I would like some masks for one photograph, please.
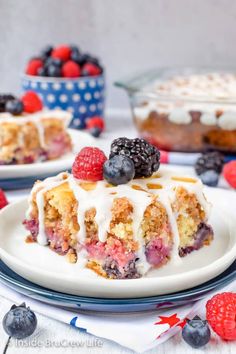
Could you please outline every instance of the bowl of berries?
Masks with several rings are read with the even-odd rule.
[[[41,98],[45,107],[52,109],[61,109],[69,111],[73,114],[73,118],[71,122],[71,127],[79,129],[86,127],[86,120],[95,116],[104,117],[105,84],[104,71],[98,59],[86,53],[82,53],[77,46],[60,45],[55,47],[49,46],[43,49],[39,55],[30,59],[26,66],[21,82],[23,91],[35,91]]]

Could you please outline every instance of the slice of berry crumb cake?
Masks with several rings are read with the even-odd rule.
[[[50,247],[54,251],[61,255],[65,255],[71,263],[79,262],[103,277],[111,279],[128,279],[142,277],[152,268],[160,267],[168,262],[177,261],[191,252],[209,244],[213,238],[213,229],[207,224],[210,206],[203,194],[201,181],[195,178],[179,176],[170,172],[158,170],[159,166],[159,151],[142,139],[132,139],[132,152],[128,147],[129,143],[121,138],[113,141],[113,154],[108,161],[102,151],[97,148],[85,148],[78,154],[72,169],[72,174],[64,173],[36,182],[31,192],[29,206],[24,224],[31,234],[27,238],[27,242],[37,242],[42,245]],[[121,147],[122,143],[126,145],[126,154]],[[119,148],[114,153],[116,141]]]

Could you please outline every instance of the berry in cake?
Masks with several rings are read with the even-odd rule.
[[[208,225],[209,211],[209,205],[202,192],[202,184],[200,180],[176,175],[166,171],[159,171],[147,178],[143,177],[132,179],[135,173],[135,166],[128,149],[126,154],[117,154],[107,160],[105,154],[98,148],[86,147],[78,154],[72,168],[72,174],[62,173],[58,175],[36,183],[31,192],[29,207],[24,225],[29,232],[31,240],[48,247],[60,255],[65,255],[71,263],[75,263],[79,260],[88,268],[105,278],[118,279],[128,279],[142,277],[151,269],[161,267],[171,260],[175,261],[210,244],[213,238],[213,229]],[[139,144],[139,139],[135,140]]]
[[[100,63],[98,59],[88,54],[81,52],[77,46],[73,45],[72,46],[66,45],[55,46],[57,47],[48,46],[43,49],[38,57],[31,59],[28,63],[25,70],[26,75],[49,77],[54,77],[75,78],[83,76],[95,76],[103,74],[103,68]]]
[[[103,151],[98,148],[92,147],[84,147],[76,157],[72,167],[72,172],[75,178],[93,182],[98,181],[103,179],[103,166],[107,159]]]
[[[135,174],[135,169],[133,161],[129,158],[125,156],[120,155],[116,155],[105,162],[103,166],[103,175],[106,180],[113,185],[118,185],[127,183],[134,178]]]
[[[206,316],[207,320],[214,332],[218,334],[222,339],[227,340],[236,340],[236,293],[225,292],[225,293],[218,294],[214,296],[207,302],[206,307],[207,313],[206,311]]]
[[[24,303],[19,306],[13,305],[9,311],[6,314],[3,319],[3,327],[6,333],[11,337],[18,339],[23,339],[28,337],[34,333],[36,329],[37,325],[37,318],[34,312],[28,307],[26,307],[25,303]]]
[[[207,321],[203,320],[198,316],[196,316],[191,320],[187,320],[187,322],[183,328],[182,332],[182,336],[185,342],[194,348],[200,348],[204,346],[209,342],[211,334]]]
[[[72,150],[72,145],[70,136],[66,130],[68,124],[71,118],[71,113],[60,111],[44,111],[42,102],[38,95],[32,91],[28,91],[20,98],[16,98],[11,95],[4,95],[0,96],[0,104],[1,108],[0,121],[0,165],[21,164],[26,164],[41,161],[55,159],[63,155]]]
[[[137,138],[133,139],[130,139],[123,137],[114,140],[111,145],[110,158],[116,155],[123,155],[129,157],[133,161],[135,168],[135,178],[146,177],[150,177],[153,173],[157,171],[160,165],[160,153],[158,149],[152,145],[147,142],[146,140]]]
[[[236,161],[232,161],[225,164],[223,170],[223,175],[225,179],[229,184],[231,187],[236,189]]]
[[[5,194],[3,190],[1,188],[0,190],[0,210],[9,204],[8,203],[8,202]]]

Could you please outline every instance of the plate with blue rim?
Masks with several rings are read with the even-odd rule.
[[[48,177],[54,176],[56,174],[54,173],[51,174],[41,175],[26,177],[16,178],[4,179],[0,179],[0,188],[2,188],[4,190],[14,190],[30,188],[33,186],[36,180],[42,180]],[[62,171],[58,171],[58,173],[60,172]]]
[[[110,312],[129,312],[151,310],[175,306],[182,305],[199,300],[208,294],[216,290],[219,290],[231,282],[236,279],[236,261],[225,271],[221,274],[213,279],[205,283],[187,290],[170,294],[148,297],[139,298],[117,299],[101,298],[72,295],[51,290],[35,284],[25,279],[14,272],[0,260],[0,281],[12,289],[32,299],[40,301],[49,304],[71,309]]]

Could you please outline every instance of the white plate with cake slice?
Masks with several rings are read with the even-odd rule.
[[[39,176],[45,176],[62,171],[65,171],[71,169],[75,156],[83,147],[88,146],[98,146],[97,140],[88,133],[73,129],[68,129],[69,134],[70,134],[73,146],[73,151],[64,155],[59,158],[53,160],[31,163],[32,164],[6,165],[0,165],[0,185],[2,180],[23,178]]]
[[[2,230],[0,237],[0,254],[2,261],[16,273],[29,280],[44,287],[66,293],[84,296],[107,298],[123,298],[151,296],[176,292],[196,286],[210,280],[224,271],[232,264],[236,257],[236,226],[235,215],[231,213],[236,203],[236,197],[233,192],[212,188],[205,188],[206,196],[213,206],[209,223],[213,226],[214,234],[214,239],[211,244],[182,258],[180,263],[170,262],[158,269],[152,270],[144,277],[137,279],[110,280],[100,277],[88,269],[82,269],[77,263],[73,264],[67,262],[65,258],[53,252],[47,247],[42,246],[37,243],[25,243],[27,232],[22,224],[27,208],[27,201],[23,200],[8,206],[0,212],[0,230]]]

